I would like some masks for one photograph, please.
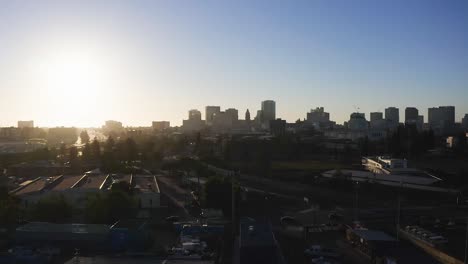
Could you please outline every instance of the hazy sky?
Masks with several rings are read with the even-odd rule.
[[[192,107],[203,112],[206,105],[219,105],[223,108],[236,107],[242,117],[247,107],[254,114],[263,99],[272,99],[277,101],[277,115],[290,121],[305,117],[308,109],[323,105],[331,114],[331,118],[341,123],[358,107],[368,117],[370,111],[383,111],[386,106],[399,106],[402,119],[404,106],[417,106],[427,119],[427,107],[442,105],[455,105],[457,122],[468,110],[468,1],[461,0],[419,1],[334,0],[274,1],[179,1],[175,0],[159,1],[42,1],[2,0],[0,6],[0,126],[15,125],[17,120],[35,120],[37,126],[73,125],[80,126],[99,126],[107,119],[121,120],[125,125],[150,125],[151,120],[169,120],[177,126]]]

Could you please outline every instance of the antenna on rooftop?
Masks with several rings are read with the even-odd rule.
[[[353,107],[358,114],[360,109],[358,106],[354,105],[353,106]]]

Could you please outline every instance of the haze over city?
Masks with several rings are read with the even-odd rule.
[[[0,33],[0,112],[4,113],[0,119],[0,126],[14,126],[18,120],[34,120],[37,126],[101,126],[105,120],[116,119],[129,126],[148,125],[153,120],[167,120],[179,126],[191,108],[203,110],[206,105],[220,105],[224,108],[235,107],[243,114],[247,108],[253,113],[260,108],[259,102],[270,98],[277,102],[277,116],[292,122],[299,118],[303,119],[311,108],[322,106],[331,114],[330,118],[339,123],[349,119],[349,114],[359,108],[360,112],[382,111],[390,105],[403,109],[408,106],[416,107],[426,117],[428,106],[455,105],[457,123],[468,111],[467,96],[468,70],[468,3],[464,1],[360,1],[359,5],[350,1],[237,1],[230,3],[219,1],[111,1],[60,1],[2,1]]]

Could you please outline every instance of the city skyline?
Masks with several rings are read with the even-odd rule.
[[[468,111],[467,97],[468,69],[468,35],[466,31],[468,3],[461,1],[446,3],[435,1],[394,1],[382,3],[364,1],[358,6],[351,3],[322,1],[285,3],[279,2],[239,2],[233,3],[211,2],[114,2],[113,6],[91,1],[69,2],[44,1],[36,2],[6,1],[0,11],[3,22],[0,28],[0,87],[2,94],[0,98],[0,126],[14,126],[18,120],[34,120],[38,126],[101,126],[104,120],[115,119],[132,126],[146,125],[155,120],[168,120],[175,125],[181,125],[188,109],[204,110],[205,105],[219,105],[238,108],[240,112],[258,110],[260,101],[270,98],[277,102],[277,116],[291,122],[304,117],[311,108],[322,106],[331,113],[330,119],[342,124],[357,107],[364,113],[383,111],[386,106],[400,107],[400,120],[404,120],[402,113],[407,106],[418,108],[427,121],[427,108],[442,105],[455,105],[457,123]]]
[[[461,114],[457,112],[456,107],[447,105],[445,106],[440,105],[436,106],[431,106],[422,110],[416,107],[409,106],[403,107],[387,106],[383,107],[383,110],[364,112],[355,106],[354,110],[348,113],[348,117],[342,122],[333,119],[333,112],[322,106],[313,107],[304,112],[304,116],[289,121],[281,117],[281,113],[274,118],[287,121],[289,123],[294,123],[297,119],[304,121],[308,119],[309,111],[325,111],[330,121],[336,122],[336,124],[342,125],[350,120],[352,114],[357,113],[364,114],[364,118],[369,122],[372,123],[373,115],[379,114],[379,119],[392,120],[390,113],[386,113],[387,110],[396,110],[398,113],[398,123],[402,124],[406,124],[407,112],[408,109],[416,109],[419,113],[418,117],[422,117],[423,124],[430,124],[429,119],[429,112],[435,109],[449,107],[454,107],[454,111],[455,123],[461,124],[468,114],[468,113]],[[177,122],[156,118],[146,123],[135,125],[128,124],[117,118],[111,118],[106,120],[102,120],[97,126],[81,126],[71,125],[71,127],[94,128],[99,128],[105,125],[106,122],[117,122],[126,127],[149,127],[152,123],[169,122],[171,127],[181,127],[184,119],[191,119],[194,112],[196,112],[197,117],[195,118],[205,122],[211,125],[212,119],[208,120],[207,108],[215,108],[222,113],[233,110],[238,111],[238,120],[245,120],[245,112],[253,110],[251,109],[247,108],[243,110],[235,107],[225,107],[213,104],[200,108],[191,108],[185,110],[185,117]],[[35,120],[16,120],[15,125],[4,126],[0,123],[0,127],[22,127],[26,123],[30,127],[66,127],[65,125],[49,126],[39,124],[38,126]],[[261,102],[273,102],[275,109],[277,104],[275,100],[268,99]],[[259,108],[254,110],[262,111],[261,106]],[[212,113],[210,109],[210,117]],[[458,118],[459,114],[462,117]],[[252,119],[256,117],[253,115]]]

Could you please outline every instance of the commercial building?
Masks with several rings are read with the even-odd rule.
[[[277,119],[275,120],[270,120],[269,125],[270,129],[270,133],[274,135],[279,136],[284,135],[286,132],[286,121],[281,119]]]
[[[405,112],[405,124],[416,124],[418,120],[419,116],[419,113],[417,108],[411,107],[406,107]]]
[[[32,120],[28,120],[30,121],[18,121],[17,123],[17,127],[20,128],[33,128],[34,126],[34,121]]]
[[[105,121],[105,125],[103,126],[103,130],[107,132],[112,132],[110,131],[118,132],[123,130],[123,126],[121,122],[113,120],[107,120],[109,121]]]
[[[201,120],[201,113],[200,111],[196,109],[191,109],[193,110],[189,110],[188,117],[189,120]]]
[[[368,128],[368,123],[366,119],[365,118],[365,114],[363,113],[359,113],[355,112],[350,115],[350,119],[348,122],[348,128],[351,130],[355,130],[360,131],[369,129]]]
[[[398,126],[399,122],[399,109],[395,107],[389,107],[385,109],[385,118],[391,125],[392,126]]]
[[[153,130],[158,131],[162,131],[167,129],[170,128],[170,121],[154,121],[153,120],[152,125]]]
[[[386,130],[387,126],[387,120],[384,120],[382,112],[371,112],[370,115],[370,126],[372,129],[379,130]]]
[[[206,123],[201,120],[201,112],[195,109],[189,110],[187,120],[183,120],[182,129],[183,132],[196,132],[201,130],[205,128],[205,124]]]
[[[229,114],[228,113],[223,111],[223,112],[216,113],[213,117],[212,124],[212,129],[214,132],[223,133],[227,133],[232,129],[233,125],[233,119],[232,114],[233,113]]]
[[[275,101],[271,100],[264,100],[266,101],[262,101],[261,105],[262,115],[262,120],[268,124],[269,121],[277,119],[276,118],[276,105]]]
[[[80,224],[76,223],[68,224],[62,224],[43,222],[31,222],[21,226],[16,229],[15,238],[18,244],[34,248],[42,247],[45,245],[58,248],[66,251],[71,250],[79,249],[86,252],[122,252],[126,250],[133,251],[144,251],[151,243],[151,232],[149,232],[146,220],[133,219],[131,220],[121,220],[111,226],[100,224]],[[115,263],[115,259],[113,259],[102,263]],[[80,260],[74,263],[82,263]],[[135,264],[135,261],[130,262]]]
[[[455,123],[455,106],[440,106],[438,107],[433,107],[428,109],[428,120],[429,126],[433,129],[436,134],[443,134],[450,133],[454,129]]]
[[[330,120],[330,114],[324,111],[324,107],[318,107],[315,109],[311,109],[309,113],[307,113],[307,122],[318,122],[316,123],[323,122],[329,122]]]
[[[371,123],[377,121],[383,120],[383,113],[381,112],[371,112],[370,115],[370,121]]]
[[[462,119],[461,125],[463,129],[466,129],[464,130],[468,129],[468,114],[465,114],[465,115]]]
[[[213,120],[214,115],[220,113],[221,111],[221,110],[220,106],[206,106],[205,109],[205,120],[208,125],[211,125]]]
[[[78,137],[78,132],[76,128],[74,127],[57,127],[53,128],[49,128],[47,136],[47,140],[49,144],[53,145],[54,144],[59,144],[63,143],[68,144],[73,144],[77,141]]]
[[[81,175],[63,175],[47,177],[39,177],[33,180],[24,182],[20,187],[10,192],[13,195],[20,198],[22,207],[27,208],[36,203],[44,197],[51,195],[63,195],[65,199],[77,208],[85,208],[87,199],[89,195],[96,194],[109,191],[112,187],[112,184],[124,181],[128,183],[133,189],[135,198],[138,201],[140,210],[154,209],[160,206],[160,192],[156,177],[152,175],[114,174],[103,174],[91,171]]]
[[[239,121],[238,114],[238,110],[234,108],[229,108],[225,110],[225,112],[232,121],[233,122],[237,121],[238,119]]]

